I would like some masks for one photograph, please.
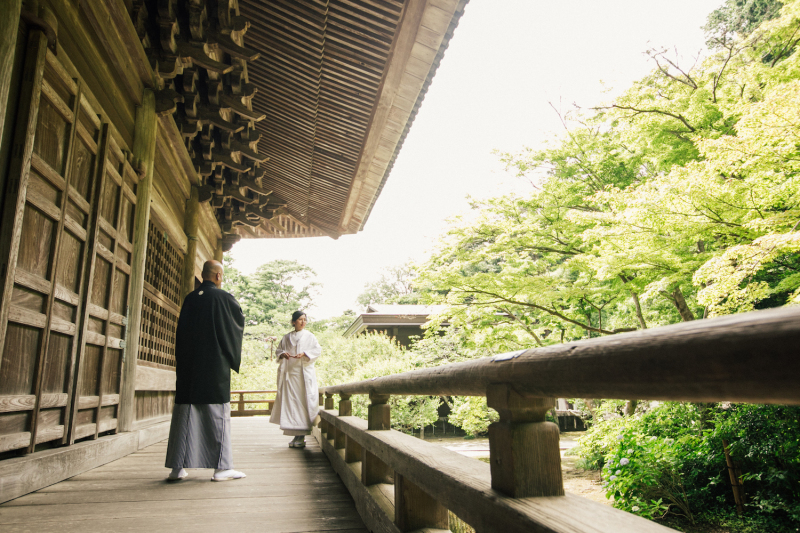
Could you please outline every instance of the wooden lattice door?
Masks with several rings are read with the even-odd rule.
[[[105,133],[100,151],[102,163],[99,174],[89,251],[87,285],[82,320],[82,334],[77,369],[77,389],[73,399],[74,412],[70,442],[89,436],[96,438],[100,433],[117,431],[117,412],[120,399],[120,380],[127,323],[129,282],[130,282],[134,218],[138,177],[113,137]]]
[[[63,444],[79,438],[79,433],[68,434],[75,420],[87,422],[86,410],[96,402],[93,433],[116,427],[102,409],[118,401],[120,349],[124,347],[124,318],[128,284],[136,178],[102,120],[101,110],[94,109],[82,91],[80,80],[73,79],[46,45],[47,39],[38,31],[30,31],[16,130],[0,229],[0,257],[3,280],[0,317],[0,453],[15,450],[33,451],[38,444],[52,442]],[[105,321],[104,338],[93,335],[91,317]],[[95,380],[96,401],[84,393]],[[102,345],[98,358],[84,347]],[[78,425],[84,433],[86,424]]]

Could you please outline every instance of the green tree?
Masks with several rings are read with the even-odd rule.
[[[226,255],[224,259],[225,277],[223,288],[235,296],[240,304],[248,325],[255,325],[267,323],[285,322],[288,315],[296,310],[310,307],[321,285],[313,280],[315,273],[311,268],[292,260],[275,260],[259,266],[253,274],[248,276],[242,274],[235,268],[232,256]]]
[[[401,266],[383,269],[379,279],[366,285],[364,291],[357,298],[357,303],[365,308],[371,304],[417,304],[421,301],[414,282],[417,275],[412,263],[407,263]]]

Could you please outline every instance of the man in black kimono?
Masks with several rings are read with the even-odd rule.
[[[172,469],[168,479],[176,481],[189,476],[184,468],[215,468],[212,482],[244,478],[244,473],[233,470],[230,430],[230,370],[238,371],[240,366],[244,319],[240,306],[232,295],[220,289],[223,277],[223,265],[216,261],[206,261],[202,271],[203,284],[184,299],[177,327],[175,348],[177,381],[176,393],[165,466]]]

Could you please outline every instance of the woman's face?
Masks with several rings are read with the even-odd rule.
[[[306,315],[302,315],[296,320],[292,322],[293,326],[295,327],[295,331],[300,331],[304,329],[306,325],[307,321],[307,319]]]

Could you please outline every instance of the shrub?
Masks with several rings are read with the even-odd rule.
[[[669,513],[693,521],[699,517],[702,522],[725,522],[735,507],[722,440],[730,442],[730,454],[740,470],[747,498],[745,509],[748,524],[771,524],[770,531],[795,530],[800,524],[800,407],[752,405],[717,405],[676,403],[659,404],[647,412],[633,417],[605,420],[594,425],[581,440],[577,452],[584,466],[602,468],[606,495],[614,500],[615,507],[649,518],[663,517]]]

